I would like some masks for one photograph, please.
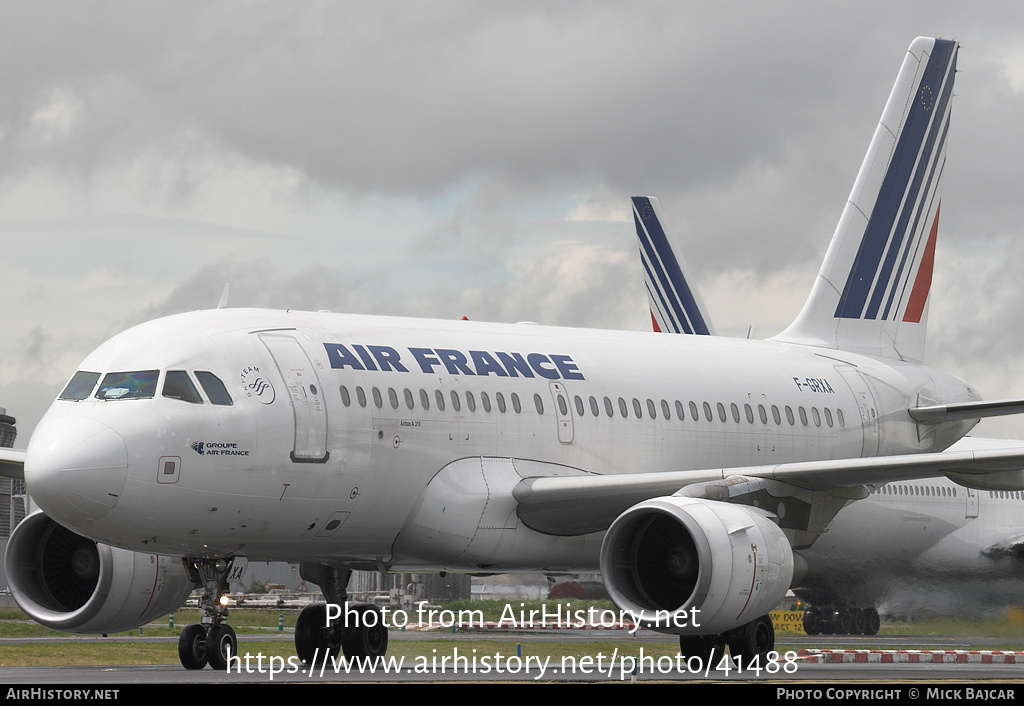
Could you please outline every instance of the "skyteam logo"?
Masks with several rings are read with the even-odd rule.
[[[202,455],[204,454],[204,442],[200,441],[196,441],[191,444],[191,448],[199,454]]]
[[[269,379],[262,375],[259,366],[250,366],[243,369],[240,374],[240,379],[242,384],[246,391],[247,396],[254,398],[261,403],[268,405],[274,402],[276,395],[275,389]]]

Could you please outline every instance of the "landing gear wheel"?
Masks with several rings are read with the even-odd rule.
[[[700,671],[707,667],[710,660],[719,659],[724,655],[724,644],[718,635],[679,635],[680,654],[686,664],[693,656],[699,658],[700,662],[698,669]]]
[[[233,655],[237,656],[237,641],[235,632],[231,626],[223,623],[213,629],[212,637],[207,648],[207,655],[209,666],[215,670],[223,671],[227,669],[229,656]]]
[[[876,635],[880,628],[880,616],[875,608],[864,609],[865,622],[864,635]]]
[[[385,626],[382,613],[372,604],[358,604],[351,606],[358,614],[358,624],[343,629],[341,646],[346,658],[361,657],[382,657],[386,654],[389,640],[387,627]],[[373,617],[367,617],[373,612]]]
[[[843,607],[836,610],[833,617],[834,629],[835,634],[842,635],[851,634],[852,616],[851,609]]]
[[[206,632],[204,626],[197,624],[191,624],[184,628],[180,634],[178,647],[179,659],[183,667],[190,670],[201,670],[207,665],[207,655]]]
[[[307,606],[301,611],[296,623],[295,634],[295,644],[297,656],[305,664],[311,664],[315,659],[326,661],[328,657],[337,658],[341,644],[336,635],[336,627],[326,628],[327,604],[318,603]]]
[[[757,665],[763,668],[769,652],[773,650],[775,645],[774,628],[770,616],[765,615],[747,624],[734,633],[734,637],[729,642],[731,657],[740,659],[740,667],[745,669],[757,659]]]
[[[851,618],[850,634],[859,635],[865,633],[866,627],[866,614],[865,610],[858,608],[851,608]]]
[[[820,610],[813,606],[804,611],[803,618],[803,626],[804,632],[808,635],[816,635],[820,633],[822,625]]]

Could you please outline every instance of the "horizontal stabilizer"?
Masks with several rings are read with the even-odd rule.
[[[959,403],[913,407],[908,409],[910,416],[916,421],[924,423],[939,423],[1024,413],[1024,399],[1010,399],[1004,400]]]
[[[26,452],[22,450],[17,450],[5,448],[0,448],[0,477],[5,477],[20,480],[24,480],[24,465]]]

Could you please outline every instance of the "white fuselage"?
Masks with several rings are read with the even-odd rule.
[[[456,490],[426,531],[421,525],[425,489],[441,470],[462,459],[523,459],[534,474],[565,467],[592,475],[718,468],[943,450],[966,432],[971,423],[946,424],[923,435],[906,410],[923,399],[946,404],[978,398],[965,382],[925,367],[804,346],[733,339],[261,310],[219,310],[174,316],[138,326],[108,341],[83,361],[80,370],[101,373],[157,370],[161,375],[154,395],[148,398],[57,400],[40,423],[29,446],[25,472],[35,499],[48,514],[85,536],[131,550],[206,557],[240,555],[259,560],[344,562],[389,567],[431,567],[455,570],[579,570],[596,568],[600,534],[551,538],[521,525],[507,485],[524,473],[512,470],[489,487],[493,512],[506,507],[492,540],[502,547],[489,561],[480,544],[463,552],[434,537],[446,533],[446,511],[457,526],[461,498]],[[232,396],[230,405],[170,398],[163,395],[167,371],[213,372]]]

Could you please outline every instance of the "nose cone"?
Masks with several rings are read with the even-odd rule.
[[[95,420],[81,417],[47,415],[33,433],[26,455],[25,476],[30,495],[44,512],[55,520],[69,527],[82,526],[100,518],[112,509],[123,491],[127,475],[127,451],[123,438],[111,428]]]

